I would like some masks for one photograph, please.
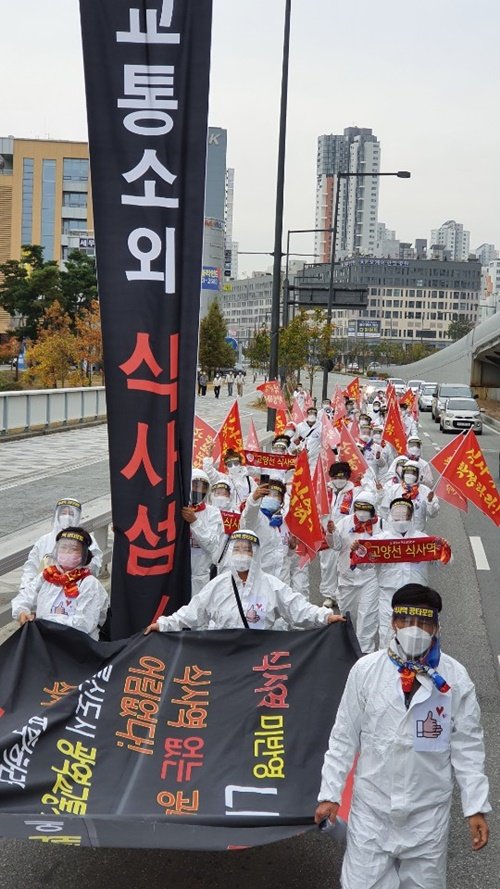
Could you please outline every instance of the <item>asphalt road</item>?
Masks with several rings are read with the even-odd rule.
[[[69,883],[101,889],[122,889],[125,882],[132,889],[162,889],[168,885],[180,889],[199,887],[214,889],[256,889],[314,889],[325,886],[335,889],[339,886],[340,854],[336,846],[313,831],[293,840],[255,849],[221,853],[193,853],[123,850],[98,850],[51,848],[12,841],[0,841],[0,889],[65,889]],[[500,696],[498,673],[500,646],[500,619],[498,530],[472,506],[467,515],[443,503],[430,531],[446,537],[452,544],[454,559],[452,564],[436,572],[432,580],[444,598],[443,649],[465,664],[475,682],[482,710],[487,750],[487,768],[491,783],[491,802],[495,810],[489,818],[492,835],[488,848],[479,854],[471,853],[467,827],[456,799],[453,808],[449,848],[448,889],[498,889],[500,855]],[[0,528],[4,528],[6,514],[16,512],[15,502],[31,500],[34,521],[43,517],[53,500],[52,492],[61,479],[56,477],[10,489],[8,503],[3,496],[0,507]],[[421,424],[424,440],[424,457],[429,458],[436,448],[449,441],[425,414]],[[481,442],[493,473],[497,478],[500,437],[492,430],[485,429]],[[83,470],[82,483],[88,486],[89,498],[103,494],[104,475],[94,482]],[[481,558],[482,567],[478,571],[470,537],[480,537],[488,567]],[[80,491],[77,477],[72,475],[72,491]]]

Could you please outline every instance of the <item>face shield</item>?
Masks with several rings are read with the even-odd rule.
[[[57,502],[54,514],[53,530],[57,532],[66,528],[79,526],[81,515],[81,504],[78,500],[71,498],[63,498]]]
[[[402,478],[404,483],[408,485],[414,485],[418,483],[419,477],[419,470],[418,465],[413,462],[408,461],[407,463],[403,465]]]
[[[262,498],[260,509],[264,510],[267,515],[273,515],[281,509],[284,501],[284,489],[276,483],[271,481],[269,487],[269,493]]]
[[[223,483],[218,483],[212,487],[210,498],[212,505],[223,510],[227,510],[230,503],[230,486]]]
[[[286,455],[288,452],[288,444],[286,440],[280,439],[273,442],[271,450],[272,454],[282,455]]]
[[[54,558],[57,565],[65,572],[77,569],[86,565],[90,562],[91,558],[90,547],[91,539],[87,532],[82,529],[76,528],[71,528],[64,531],[59,532],[56,539],[56,543],[54,551]]]
[[[360,427],[359,436],[360,440],[366,442],[370,440],[371,436],[371,431],[370,427],[366,426],[362,426]]]
[[[208,477],[204,471],[194,468],[192,472],[191,486],[190,501],[190,505],[196,507],[201,505],[206,499],[210,489],[210,485]]]
[[[235,454],[230,456],[229,455],[225,457],[224,462],[227,469],[230,477],[236,479],[243,477],[246,473],[246,470],[239,455]]]
[[[423,606],[414,606],[396,605],[393,610],[393,627],[396,640],[406,656],[410,660],[422,657],[429,651],[434,639],[439,634],[439,619],[437,610]]]
[[[417,439],[408,439],[408,453],[409,455],[418,459],[421,454],[421,441]]]
[[[390,522],[394,530],[399,533],[406,533],[411,529],[412,525],[413,511],[411,503],[401,500],[392,503],[390,507]]]
[[[403,473],[403,468],[405,464],[405,460],[404,459],[402,460],[398,460],[395,465],[395,473],[398,478],[402,479]]]
[[[306,420],[307,424],[311,427],[313,427],[317,421],[317,412],[315,411],[308,411],[307,413]]]
[[[253,531],[241,529],[232,533],[229,543],[224,563],[234,576],[247,573],[246,586],[248,588],[252,586],[256,576],[260,570],[260,566],[259,539]]]

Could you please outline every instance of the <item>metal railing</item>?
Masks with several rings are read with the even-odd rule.
[[[106,407],[105,388],[101,386],[44,390],[9,391],[0,393],[0,435],[19,432],[43,431],[51,428],[67,426],[71,424],[106,419]]]

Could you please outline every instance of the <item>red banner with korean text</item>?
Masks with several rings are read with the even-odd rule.
[[[231,535],[235,531],[239,529],[241,513],[234,513],[229,511],[221,510],[220,511],[223,522],[224,528],[224,533],[227,535]]]
[[[291,415],[293,422],[297,425],[305,419],[305,412],[299,404],[297,399],[293,400]]]
[[[193,466],[197,468],[202,468],[204,459],[212,456],[215,463],[220,455],[220,445],[217,438],[217,431],[205,421],[197,415],[195,415],[193,446]]]
[[[388,408],[383,434],[383,440],[391,444],[399,455],[405,455],[407,452],[407,440],[399,408],[395,400],[391,398]]]
[[[439,498],[449,503],[459,509],[466,512],[468,511],[468,502],[448,480],[442,478],[442,474],[460,445],[462,436],[459,436],[451,441],[431,458],[429,462],[436,469],[440,476],[434,486],[434,491]]]
[[[361,394],[360,383],[359,377],[356,377],[347,385],[345,391],[348,397],[353,400],[359,405],[360,401]]]
[[[335,427],[340,428],[344,423],[345,419],[347,416],[347,411],[345,405],[345,400],[341,388],[337,387],[333,400],[333,416],[332,420]]]
[[[274,454],[267,452],[245,450],[244,455],[245,461],[248,466],[262,468],[267,468],[283,470],[289,470],[294,468],[297,462],[296,456],[285,454]]]
[[[368,464],[364,457],[361,453],[354,440],[349,429],[343,425],[340,430],[339,460],[348,462],[351,469],[351,481],[357,486],[360,482],[362,477],[368,470]]]
[[[111,636],[118,639],[138,631],[156,613],[159,603],[167,598],[170,612],[188,601],[191,593],[189,530],[179,511],[189,498],[192,458],[194,408],[203,229],[212,0],[151,0],[130,5],[118,0],[80,0],[97,266],[104,350],[114,544],[113,548]]]
[[[311,477],[307,453],[304,449],[299,455],[293,478],[288,511],[285,516],[285,521],[290,532],[294,536],[312,553],[317,552],[323,541],[323,536],[313,484]]]
[[[251,417],[248,432],[245,445],[247,450],[253,450],[260,451],[260,445],[255,426],[253,419]]]
[[[221,461],[227,449],[231,449],[241,453],[243,450],[243,440],[238,402],[235,400],[228,413],[218,433],[218,439],[221,449]],[[220,468],[224,470],[222,462]]]
[[[473,430],[469,430],[461,439],[459,446],[442,473],[442,478],[451,483],[460,494],[475,505],[498,526],[500,525],[500,493],[497,488]]]
[[[381,539],[359,538],[356,549],[351,551],[350,558],[351,567],[364,563],[376,564],[408,562],[440,561],[447,564],[451,557],[451,549],[449,543],[442,538],[433,536],[426,537],[408,538]]]
[[[276,409],[274,433],[276,437],[277,436],[283,434],[287,426],[287,417],[288,419],[287,411],[282,409]]]
[[[283,395],[279,381],[275,380],[272,380],[259,385],[255,389],[262,392],[266,403],[267,407],[273,409],[286,410],[287,406]]]

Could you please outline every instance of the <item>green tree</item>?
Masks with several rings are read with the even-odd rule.
[[[285,369],[285,375],[292,373],[297,374],[297,378],[300,379],[300,371],[306,365],[308,357],[308,329],[306,315],[304,311],[300,311],[289,324],[288,326],[280,331],[279,352],[279,362],[281,367]]]
[[[474,326],[473,322],[464,318],[458,318],[450,322],[447,332],[448,337],[453,341],[456,341],[467,335]]]
[[[74,324],[83,312],[90,309],[98,298],[95,258],[79,250],[71,250],[65,263],[65,269],[61,270],[60,278],[61,294],[61,303],[64,311],[68,313]]]
[[[227,367],[233,367],[236,361],[236,354],[234,350],[225,340],[227,333],[227,325],[216,298],[212,303],[205,318],[200,323],[198,360],[201,367],[211,374],[218,368]]]
[[[316,308],[312,314],[307,318],[308,338],[309,346],[307,364],[309,379],[309,388],[312,393],[315,375],[320,369],[322,370],[326,362],[333,361],[335,354],[335,347],[332,340],[335,330],[335,324],[327,324],[326,319],[326,311],[321,308]]]
[[[269,364],[270,354],[270,335],[268,330],[264,326],[260,330],[255,332],[247,347],[244,351],[245,356],[249,362],[250,366],[261,370],[265,370]]]
[[[3,280],[0,285],[0,305],[17,320],[16,334],[34,339],[37,334],[38,325],[43,316],[45,310],[53,301],[61,296],[59,267],[56,262],[43,262],[43,248],[38,245],[23,245],[21,260],[10,260],[0,265],[0,274]]]

